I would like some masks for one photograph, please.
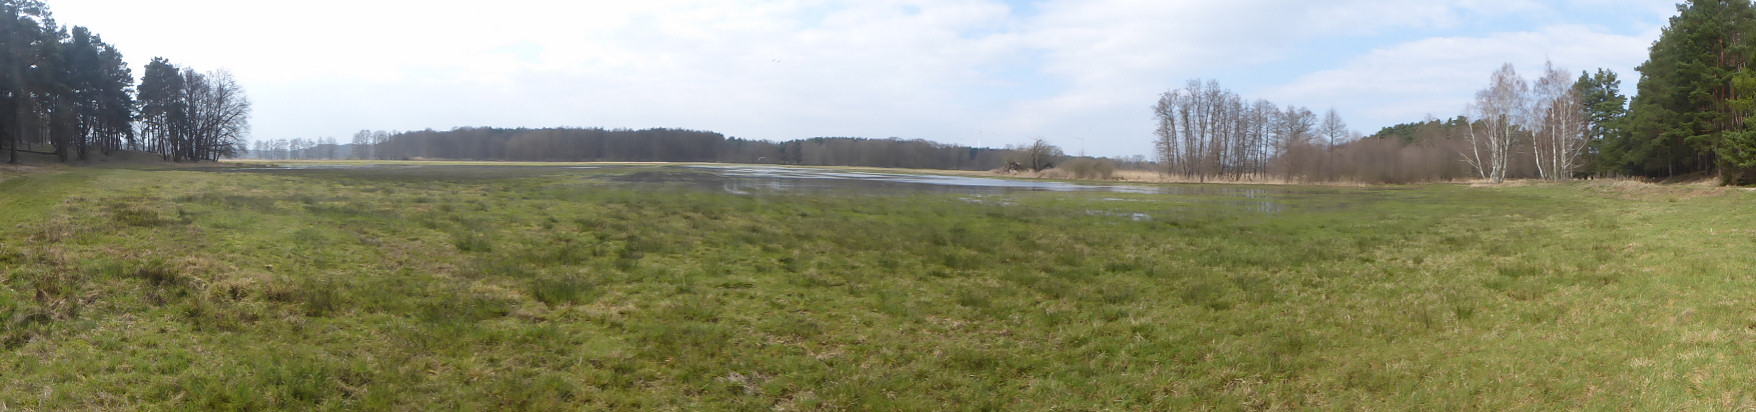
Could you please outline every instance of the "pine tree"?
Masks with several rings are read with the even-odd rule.
[[[35,49],[43,31],[42,24],[47,17],[47,7],[37,0],[0,0],[0,146],[5,146],[8,163],[17,163],[20,146],[33,139],[32,135],[27,135],[27,126],[36,113],[30,101],[30,90],[34,83],[30,75],[29,68],[36,55]]]
[[[1745,35],[1756,16],[1748,0],[1693,0],[1678,6],[1679,15],[1673,17],[1651,49],[1649,60],[1637,68],[1641,73],[1639,91],[1631,106],[1626,130],[1630,133],[1620,154],[1621,160],[1631,173],[1653,176],[1668,176],[1712,169],[1715,165],[1712,153],[1722,141],[1722,132],[1739,127],[1742,121],[1732,114],[1728,101],[1735,97],[1730,80],[1747,65],[1749,55]]]
[[[1620,93],[1621,82],[1615,72],[1600,68],[1594,73],[1583,72],[1574,85],[1574,89],[1580,96],[1586,111],[1588,126],[1587,134],[1588,144],[1587,162],[1589,171],[1602,175],[1619,173],[1623,168],[1628,135],[1623,129],[1626,116],[1628,99]]]
[[[180,140],[174,133],[174,119],[181,116],[183,109],[180,96],[184,87],[183,78],[179,73],[179,69],[162,57],[155,57],[145,68],[138,91],[139,113],[141,117],[140,134],[148,151],[160,154],[165,160],[170,160],[175,152],[173,142]]]
[[[1716,147],[1716,152],[1722,165],[1722,180],[1728,184],[1745,184],[1756,183],[1756,130],[1747,122],[1752,115],[1756,115],[1756,73],[1745,71],[1738,74],[1733,80],[1733,88],[1738,96],[1728,102],[1736,118],[1745,126],[1724,132],[1722,139]]]

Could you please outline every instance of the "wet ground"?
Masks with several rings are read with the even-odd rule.
[[[1169,200],[1234,205],[1239,211],[1283,212],[1289,203],[1309,203],[1302,200],[1336,197],[1334,189],[1290,186],[1254,186],[1093,183],[924,174],[886,173],[815,168],[751,165],[613,165],[587,166],[503,165],[336,165],[330,164],[259,168],[238,168],[229,171],[356,178],[469,180],[570,175],[628,185],[676,186],[741,195],[780,194],[864,195],[903,195],[929,193],[965,195],[972,201],[1006,203],[1005,195],[1032,192],[1104,192],[1117,194],[1102,200],[1118,202]],[[1132,212],[1098,211],[1093,213],[1118,216],[1135,220],[1150,220],[1150,215]],[[1153,195],[1164,195],[1170,199],[1160,199]]]
[[[915,192],[951,193],[977,195],[993,195],[1020,192],[1107,192],[1137,194],[1200,195],[1258,198],[1304,193],[1309,191],[1289,188],[1247,188],[1211,185],[1181,185],[1109,184],[922,174],[895,174],[824,169],[764,166],[669,166],[635,171],[610,179],[618,182],[641,183],[679,183],[706,190],[723,190],[729,193],[750,194],[766,191],[781,192],[848,192],[881,194]]]

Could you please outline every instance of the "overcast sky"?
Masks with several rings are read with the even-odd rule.
[[[1620,73],[1630,94],[1639,75],[1633,71],[1675,8],[1674,0],[1276,0],[1242,1],[1168,0],[693,1],[689,0],[593,1],[522,0],[462,1],[313,0],[286,2],[221,0],[47,0],[61,24],[87,26],[121,50],[136,70],[155,55],[198,70],[230,69],[254,102],[254,139],[335,137],[345,142],[357,130],[443,130],[461,126],[533,127],[690,128],[755,139],[784,140],[822,136],[895,137],[997,147],[1041,137],[1076,152],[1108,156],[1150,153],[1156,95],[1194,78],[1212,79],[1248,98],[1338,111],[1353,129],[1368,134],[1390,124],[1457,115],[1498,66],[1509,61],[1527,78],[1536,78],[1546,58],[1574,72],[1605,67]]]

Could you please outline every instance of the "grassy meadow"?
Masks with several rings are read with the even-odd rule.
[[[1286,188],[1251,186],[1260,196],[1021,192],[995,198],[940,194],[726,194],[670,185],[627,185],[604,177],[619,169],[437,167],[256,172],[200,170],[53,169],[0,180],[0,409],[568,410],[573,409],[739,410],[1630,409],[1749,409],[1756,399],[1756,195],[1739,189],[1598,182],[1491,187]]]

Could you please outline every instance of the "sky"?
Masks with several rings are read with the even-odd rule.
[[[137,69],[156,55],[182,67],[231,71],[253,103],[253,140],[334,137],[345,143],[357,130],[445,130],[457,127],[530,127],[681,128],[716,131],[732,137],[778,141],[823,136],[919,139],[992,148],[1043,138],[1073,154],[1122,156],[1150,154],[1155,124],[1151,109],[1159,95],[1195,79],[1213,80],[1244,97],[1338,112],[1352,129],[1367,135],[1392,124],[1457,116],[1498,67],[1509,62],[1529,80],[1539,76],[1547,62],[1573,73],[1605,67],[1618,73],[1631,96],[1648,49],[1675,10],[1675,0],[1008,0],[697,0],[585,1],[525,0],[468,1],[310,0],[295,2],[216,0],[46,0],[60,24],[86,26],[118,48]]]

